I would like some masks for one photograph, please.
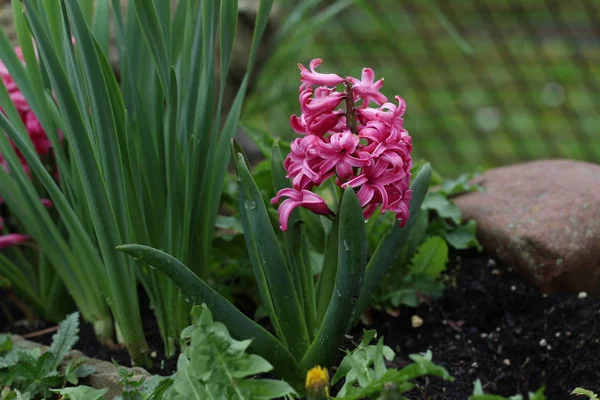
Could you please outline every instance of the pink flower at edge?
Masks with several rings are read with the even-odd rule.
[[[37,153],[41,156],[51,155],[52,145],[38,119],[35,115],[4,64],[0,60],[0,78],[6,87],[10,97],[16,108],[27,131]],[[23,167],[28,174],[29,168],[21,154],[15,147]],[[24,63],[24,58],[20,47],[16,47],[15,52],[20,61]],[[8,169],[7,164],[0,153],[0,166]],[[63,138],[62,133],[58,132],[61,142]]]
[[[362,73],[361,80],[351,77],[346,78],[353,85],[352,87],[354,94],[360,96],[364,101],[362,106],[363,108],[367,107],[370,103],[372,101],[379,105],[381,105],[387,102],[387,98],[379,91],[383,85],[384,78],[374,82],[374,71],[370,68],[363,68]]]
[[[335,86],[342,83],[344,80],[343,78],[335,74],[327,74],[319,73],[315,71],[316,67],[322,64],[322,59],[317,58],[312,60],[309,65],[310,71],[305,67],[301,64],[298,64],[298,68],[300,69],[301,73],[301,80],[302,84],[300,87],[300,91],[303,91],[307,87],[311,85],[319,85]]]
[[[21,234],[6,234],[8,235],[4,235],[0,236],[0,249],[2,249],[26,243],[27,242],[31,239],[29,236]]]
[[[284,188],[278,192],[276,196],[271,201],[272,204],[277,204],[282,197],[289,197],[282,202],[278,209],[278,213],[280,224],[280,229],[283,231],[287,231],[289,218],[293,210],[300,206],[308,209],[317,214],[323,215],[332,214],[332,212],[327,205],[322,197],[308,190],[297,190],[290,188]]]

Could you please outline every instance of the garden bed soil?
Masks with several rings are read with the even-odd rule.
[[[486,393],[508,396],[522,394],[526,400],[528,394],[545,385],[547,398],[551,400],[569,399],[572,390],[579,386],[598,391],[600,386],[600,301],[583,294],[544,295],[508,267],[496,265],[494,260],[476,253],[464,253],[456,257],[456,263],[449,273],[456,284],[450,286],[442,298],[414,309],[404,309],[397,318],[382,314],[373,314],[373,326],[385,339],[385,343],[401,354],[401,360],[405,360],[408,354],[432,350],[433,361],[445,367],[456,380],[451,383],[435,378],[421,380],[411,399],[448,399],[465,400],[473,393],[473,381],[480,379]],[[424,321],[421,327],[413,329],[411,321],[414,314]]]
[[[417,388],[407,397],[411,399],[434,399],[465,400],[472,394],[474,380],[480,379],[486,392],[508,396],[535,391],[544,384],[548,398],[552,400],[568,399],[571,391],[579,385],[597,391],[600,387],[600,300],[573,294],[546,296],[527,283],[509,267],[498,265],[488,257],[477,253],[459,253],[448,273],[449,286],[444,296],[436,301],[426,301],[416,309],[402,309],[394,316],[385,313],[371,312],[369,316],[372,323],[364,328],[376,330],[385,337],[385,343],[397,352],[396,367],[407,365],[409,354],[432,350],[434,362],[445,367],[456,380],[444,383],[440,378],[420,379]],[[144,322],[155,364],[149,371],[156,374],[169,375],[176,367],[175,359],[165,360],[158,329],[149,310],[144,310]],[[95,340],[91,327],[84,323],[81,328],[81,338],[75,347],[89,356],[106,360],[113,359],[123,365],[128,365],[128,358],[124,349],[110,351]],[[35,327],[3,326],[3,318],[0,322],[0,330],[18,333],[41,329],[51,325],[42,323]],[[360,343],[362,327],[353,330],[351,342]],[[423,326],[413,328],[411,321],[415,315],[423,320]],[[51,341],[52,333],[33,340],[47,344]]]

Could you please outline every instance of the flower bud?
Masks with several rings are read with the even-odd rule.
[[[307,400],[326,400],[329,396],[329,375],[327,369],[320,366],[316,366],[309,370],[306,377]]]

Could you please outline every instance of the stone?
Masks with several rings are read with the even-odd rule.
[[[583,292],[600,295],[600,166],[592,163],[568,160],[543,160],[489,170],[473,181],[484,187],[485,191],[466,194],[454,199],[466,219],[474,219],[477,223],[477,234],[486,252],[510,266],[514,266],[545,293],[568,292],[576,293]]]
[[[122,388],[120,384],[121,379],[115,367],[112,363],[105,361],[89,358],[79,351],[73,349],[65,357],[59,367],[59,369],[65,368],[67,363],[72,359],[81,358],[86,359],[85,364],[95,369],[95,373],[88,377],[80,381],[80,384],[89,386],[98,389],[109,389],[103,398],[111,400],[122,394]],[[47,351],[48,347],[35,342],[29,341],[18,335],[11,335],[11,339],[16,346],[28,349],[39,348],[43,351]],[[151,376],[145,369],[137,368],[124,368],[134,373],[132,379],[137,380],[145,378],[149,379]]]

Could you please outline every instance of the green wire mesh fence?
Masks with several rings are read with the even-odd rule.
[[[600,162],[600,0],[454,0],[357,0],[326,23],[294,40],[269,66],[274,72],[262,75],[255,93],[261,93],[261,102],[251,101],[249,108],[255,116],[251,122],[287,139],[294,137],[287,123],[290,114],[297,112],[297,62],[307,63],[316,56],[325,59],[321,70],[359,76],[362,66],[374,67],[377,77],[385,76],[384,92],[391,100],[394,94],[400,94],[407,102],[406,126],[413,137],[416,156],[433,161],[439,170],[450,174],[533,159],[562,157]]]

